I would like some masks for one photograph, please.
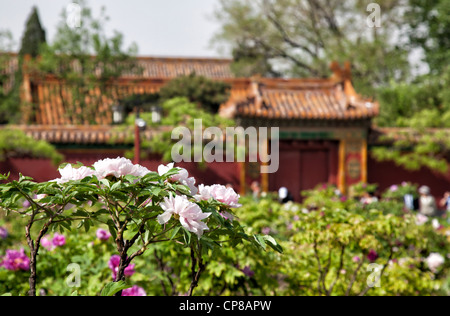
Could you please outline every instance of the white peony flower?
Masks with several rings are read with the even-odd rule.
[[[435,273],[440,266],[445,262],[445,258],[441,255],[438,253],[431,253],[425,260],[428,266],[433,273]]]
[[[189,177],[189,173],[186,169],[177,167],[178,173],[179,174],[171,175],[170,180],[179,182],[180,183],[186,186],[191,190],[191,194],[193,195],[197,194],[198,190],[195,186],[196,181],[194,177]],[[174,163],[170,163],[167,165],[160,165],[158,168],[158,173],[161,177],[162,176],[172,169],[174,168]]]
[[[95,174],[100,180],[112,175],[118,178],[119,177],[127,175],[131,175],[140,177],[144,176],[150,172],[148,169],[142,166],[133,164],[129,159],[119,157],[115,159],[106,158],[106,159],[97,161],[93,166],[94,166],[96,172]]]
[[[425,224],[428,220],[428,217],[425,215],[419,213],[418,215],[417,213],[416,219],[416,223],[417,225],[421,225]]]
[[[205,230],[209,230],[208,226],[201,220],[205,219],[211,215],[211,213],[203,213],[201,209],[198,205],[194,203],[189,201],[186,196],[171,196],[169,197],[165,197],[163,201],[160,205],[164,211],[164,213],[158,216],[157,219],[160,224],[164,224],[168,222],[171,218],[173,216],[179,220],[182,226],[191,232],[196,233],[200,237]]]
[[[223,203],[232,208],[237,208],[243,206],[239,202],[240,195],[235,192],[232,188],[228,188],[225,186],[216,184],[211,186],[207,186],[200,184],[198,190],[198,194],[195,196],[196,200],[208,200],[212,198],[222,203]]]
[[[95,171],[90,168],[83,166],[82,166],[78,168],[74,168],[71,164],[67,164],[63,169],[58,170],[61,175],[61,178],[53,180],[57,182],[58,184],[65,183],[72,180],[81,180],[87,177],[94,175]]]

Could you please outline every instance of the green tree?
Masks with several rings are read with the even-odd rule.
[[[179,126],[186,127],[193,133],[195,125],[193,120],[202,120],[202,128],[215,127],[224,128],[228,126],[235,126],[235,124],[232,120],[223,118],[217,114],[214,114],[202,108],[197,104],[189,101],[186,97],[178,97],[162,102],[162,108],[164,113],[161,123],[162,126],[181,127]],[[160,154],[163,161],[168,162],[173,161],[172,156],[173,145],[177,142],[172,139],[172,130],[162,130],[160,135],[149,140],[143,140],[142,145],[143,155],[148,155],[149,153]],[[191,153],[193,158],[194,153],[196,149],[195,145],[202,146],[203,151],[203,143],[200,144],[193,144]],[[127,158],[131,158],[134,153],[130,151],[126,153]]]
[[[278,74],[285,76],[304,77],[326,77],[330,75],[329,64],[335,60],[341,63],[345,61],[351,61],[355,85],[358,91],[373,94],[373,88],[387,83],[390,79],[403,80],[409,75],[408,50],[395,35],[403,26],[402,1],[384,1],[380,3],[382,15],[382,27],[368,27],[367,20],[369,14],[366,1],[290,0],[262,0],[254,1],[222,0],[215,16],[223,26],[214,39],[215,43],[224,43],[233,50],[236,65],[241,69],[240,74],[249,75],[258,73],[264,76]]]
[[[91,10],[84,1],[77,1],[81,9],[80,27],[71,28],[67,23],[67,13],[63,10],[54,40],[50,45],[45,45],[42,50],[42,57],[38,64],[38,68],[43,76],[50,74],[57,76],[60,80],[59,96],[63,103],[67,118],[74,124],[97,124],[96,118],[108,115],[108,113],[98,111],[100,105],[109,100],[117,98],[119,93],[113,84],[114,80],[121,76],[124,72],[137,74],[140,70],[134,57],[137,52],[137,46],[134,44],[127,48],[123,48],[124,44],[123,35],[115,30],[113,36],[109,37],[103,27],[108,20],[105,8],[103,7],[99,18],[94,17]],[[69,89],[68,97],[63,96],[63,89]]]
[[[51,160],[54,165],[58,165],[61,161],[63,157],[62,155],[58,153],[54,146],[42,140],[37,141],[31,137],[28,136],[22,131],[14,129],[5,128],[0,130],[0,162],[12,157],[22,157],[45,158],[51,159]]]
[[[389,86],[378,90],[378,99],[380,103],[380,115],[375,122],[380,126],[391,126],[407,128],[401,133],[389,133],[385,138],[391,142],[392,146],[374,148],[372,155],[379,160],[390,160],[410,170],[416,170],[425,167],[444,173],[448,172],[448,159],[450,152],[450,145],[447,131],[438,129],[450,128],[450,92],[448,88],[450,84],[450,17],[450,3],[446,1],[435,0],[431,1],[409,0],[410,8],[406,15],[406,20],[409,24],[408,34],[410,45],[415,48],[422,50],[425,54],[423,61],[428,65],[429,72],[408,82],[393,83]]]
[[[211,80],[203,76],[197,76],[194,72],[189,75],[177,77],[162,87],[159,93],[162,102],[166,101],[176,97],[186,97],[189,101],[197,104],[204,109],[213,113],[217,113],[221,104],[225,103],[228,100],[229,96],[230,85],[224,82]]]
[[[20,99],[19,95],[20,75],[15,67],[16,63],[15,56],[12,54],[14,46],[14,42],[12,34],[9,30],[0,30],[0,124],[15,123],[20,120]]]
[[[30,15],[27,20],[26,24],[26,28],[22,38],[21,47],[19,53],[22,56],[28,54],[36,58],[39,54],[40,46],[44,43],[46,43],[46,32],[42,27],[40,21],[37,8],[34,6]]]

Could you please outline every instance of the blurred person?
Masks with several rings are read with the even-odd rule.
[[[419,192],[420,196],[419,199],[419,212],[423,215],[430,216],[434,216],[437,208],[435,199],[430,193],[430,189],[429,187],[424,185],[419,188]]]
[[[362,198],[361,196],[360,202],[365,205],[370,204],[376,202],[378,202],[378,198],[374,195],[369,192],[364,192]]]
[[[450,191],[446,191],[448,192],[445,192],[443,197],[440,201],[440,206],[446,211],[444,215],[444,217],[448,217],[447,218],[448,223],[450,223]]]
[[[293,201],[293,198],[291,194],[286,187],[281,187],[278,192],[279,198],[279,202],[283,204],[284,204],[290,201]]]
[[[448,190],[446,193],[445,191],[443,198],[439,201],[440,206],[448,212],[450,212],[450,193]]]
[[[259,200],[259,199],[261,195],[261,190],[260,185],[258,181],[253,181],[251,184],[251,188],[254,201],[255,200]]]

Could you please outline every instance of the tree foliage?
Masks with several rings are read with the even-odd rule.
[[[65,10],[61,16],[61,21],[57,28],[55,38],[51,44],[44,46],[41,52],[41,57],[37,65],[37,69],[42,76],[53,75],[60,79],[59,95],[66,111],[67,118],[74,124],[97,124],[96,117],[108,115],[107,111],[98,111],[99,106],[107,100],[118,98],[118,92],[114,90],[112,83],[125,72],[132,73],[139,73],[140,69],[136,64],[134,56],[138,50],[135,44],[125,49],[123,35],[116,31],[110,38],[106,33],[104,26],[108,19],[104,7],[99,18],[94,17],[91,10],[84,1],[79,1],[81,12],[80,27],[70,28],[66,22],[67,18]],[[69,89],[64,97],[62,90]]]
[[[60,163],[63,158],[52,145],[42,140],[37,141],[34,139],[28,136],[23,132],[19,130],[4,128],[6,129],[0,129],[0,161],[3,161],[11,157],[21,157],[44,158],[48,158],[56,165]]]
[[[217,19],[222,23],[222,28],[215,38],[216,43],[223,43],[230,46],[236,63],[233,67],[240,75],[248,76],[258,73],[263,76],[328,77],[330,73],[329,64],[335,60],[341,63],[347,61],[351,61],[355,84],[360,92],[373,92],[372,88],[385,84],[390,79],[403,80],[408,74],[407,50],[399,44],[399,39],[394,37],[394,32],[402,28],[402,1],[385,1],[380,4],[383,18],[381,28],[369,28],[366,22],[368,15],[366,1],[343,1],[265,0],[257,1],[220,1],[220,7],[216,12]]]
[[[163,102],[176,97],[186,97],[190,102],[195,103],[204,110],[215,114],[218,112],[220,105],[224,103],[228,100],[229,96],[230,85],[224,82],[212,80],[202,76],[196,75],[194,72],[189,75],[181,76],[172,80],[162,87],[159,93],[161,101]]]
[[[21,56],[28,55],[32,56],[33,58],[39,56],[40,46],[46,42],[46,31],[42,28],[39,17],[37,7],[34,6],[30,15],[27,20],[25,30],[22,39],[21,43],[21,47],[19,53]]]

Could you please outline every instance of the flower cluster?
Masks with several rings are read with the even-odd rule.
[[[240,207],[239,200],[240,196],[231,188],[220,185],[207,186],[200,184],[198,188],[195,185],[196,181],[194,177],[190,177],[186,169],[177,167],[177,174],[171,175],[168,179],[169,182],[178,183],[188,187],[194,200],[190,201],[188,197],[184,195],[179,195],[166,197],[160,205],[164,213],[158,216],[158,223],[165,224],[173,217],[179,220],[181,225],[187,230],[196,234],[200,237],[208,228],[206,224],[202,221],[209,217],[211,213],[203,213],[201,207],[196,202],[213,199],[231,208],[235,208]],[[118,178],[128,175],[132,175],[138,177],[143,177],[152,171],[140,165],[132,163],[129,159],[119,157],[115,159],[109,158],[97,161],[93,164],[92,168],[83,166],[75,167],[69,164],[60,170],[61,179],[52,180],[60,184],[73,180],[80,180],[86,177],[95,176],[100,180],[112,176]],[[159,175],[163,176],[174,168],[174,163],[166,165],[160,165],[157,170]],[[110,237],[102,232],[98,232],[98,239],[105,240]],[[227,219],[232,219],[232,215],[224,211],[221,214]],[[149,198],[143,205],[152,202]]]
[[[30,261],[28,257],[25,253],[24,249],[22,249],[18,251],[16,250],[6,250],[6,254],[2,259],[1,263],[0,261],[0,266],[2,266],[6,269],[11,271],[15,271],[22,270],[26,271],[30,269]]]

